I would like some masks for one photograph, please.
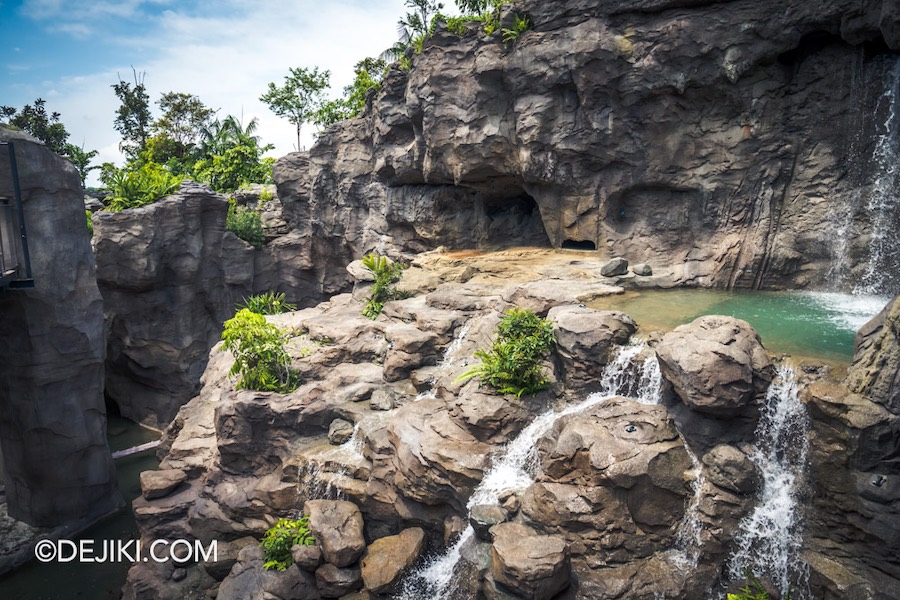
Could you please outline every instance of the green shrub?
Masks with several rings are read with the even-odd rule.
[[[244,298],[244,303],[237,306],[238,310],[245,308],[255,313],[263,315],[269,315],[282,313],[296,310],[296,305],[285,302],[285,294],[271,291],[258,295],[254,295],[249,298]]]
[[[727,600],[778,600],[771,596],[760,581],[749,569],[744,568],[744,576],[747,582],[743,587],[739,588],[738,593],[727,593]],[[790,589],[788,589],[782,600],[790,600]]]
[[[269,189],[264,187],[260,191],[258,198],[258,206],[261,207],[267,203],[273,200],[275,196]]]
[[[523,33],[531,28],[531,21],[527,15],[521,15],[515,14],[513,25],[511,28],[502,28],[502,33],[503,41],[508,44],[514,44],[520,37]]]
[[[487,351],[479,350],[474,354],[482,363],[461,374],[457,381],[464,381],[477,376],[482,384],[488,384],[502,394],[513,394],[520,398],[523,394],[533,394],[548,387],[548,382],[542,371],[541,362],[547,355],[555,342],[550,321],[538,317],[531,309],[513,308],[505,312],[498,327],[492,347]]]
[[[250,244],[257,249],[263,248],[264,243],[264,236],[261,216],[259,212],[251,208],[242,206],[236,206],[233,200],[230,202],[226,222],[226,229],[232,232],[240,238]]]
[[[148,161],[136,169],[119,169],[109,163],[105,164],[101,171],[100,179],[112,193],[107,206],[107,210],[117,212],[125,209],[141,207],[152,203],[175,192],[183,181],[183,177],[170,174],[163,166]]]
[[[393,284],[399,280],[406,265],[398,262],[391,262],[386,257],[371,253],[362,259],[363,266],[374,274],[375,281],[362,314],[371,319],[376,319],[383,309],[385,302],[406,297],[403,293],[396,290]]]
[[[93,235],[92,213],[88,210],[85,210],[86,216],[86,223],[88,232],[90,237],[94,236]]]
[[[234,354],[235,362],[230,371],[230,375],[241,375],[236,388],[285,393],[293,391],[299,384],[299,377],[290,368],[290,358],[284,347],[284,336],[278,328],[267,322],[264,316],[243,308],[231,319],[225,322],[222,338],[226,348]]]
[[[303,517],[297,520],[281,519],[271,528],[267,530],[260,545],[264,553],[264,568],[268,570],[275,569],[279,571],[285,571],[293,562],[291,548],[295,545],[315,545],[315,540],[309,530],[308,523],[308,517]]]

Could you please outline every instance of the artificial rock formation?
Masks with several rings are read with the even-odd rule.
[[[106,440],[106,412],[103,396],[103,365],[105,354],[102,303],[94,275],[95,265],[85,224],[80,178],[73,165],[27,135],[0,129],[0,139],[14,142],[35,285],[33,289],[0,291],[0,441],[2,445],[4,481],[10,517],[43,527],[88,522],[121,507],[111,455]],[[6,156],[0,157],[0,195],[12,195]]]
[[[894,414],[900,415],[900,297],[896,297],[879,314],[860,329],[857,335],[854,360],[848,374],[846,382],[849,389],[857,394],[868,396]]]

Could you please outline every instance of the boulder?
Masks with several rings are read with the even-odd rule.
[[[492,527],[508,520],[509,516],[508,512],[502,507],[494,505],[477,505],[471,508],[469,515],[469,523],[473,528],[477,537],[481,540],[486,541],[491,541],[491,536],[490,531]]]
[[[530,600],[549,600],[569,586],[571,581],[571,566],[567,544],[561,537],[541,535],[532,529],[517,523],[503,523],[495,527],[492,532],[493,536],[491,571],[494,580],[509,588],[517,595]]]
[[[340,568],[326,562],[315,571],[315,576],[316,584],[320,594],[324,598],[339,598],[362,587],[361,570],[357,567]]]
[[[663,376],[673,387],[675,392],[686,405],[698,412],[718,417],[735,416],[754,400],[764,395],[773,374],[772,366],[756,332],[749,323],[732,317],[712,315],[698,318],[691,323],[680,326],[665,335],[656,350]]]
[[[867,397],[884,406],[893,413],[900,415],[900,297],[895,297],[881,312],[862,327],[856,335],[854,359],[846,377],[846,384],[851,391]]]
[[[227,577],[238,560],[240,552],[245,548],[252,546],[258,546],[260,541],[250,536],[231,541],[225,542],[221,541],[217,541],[215,561],[204,561],[202,564],[207,574],[217,581],[222,581]]]
[[[145,471],[140,474],[140,483],[143,497],[148,500],[164,497],[170,494],[187,479],[187,475],[183,471],[175,469],[163,469],[165,470]]]
[[[334,445],[340,445],[349,441],[353,435],[354,429],[354,424],[343,419],[335,419],[330,424],[328,432],[328,438],[330,443]]]
[[[637,330],[637,324],[627,315],[621,312],[596,310],[583,306],[568,305],[554,308],[549,311],[548,318],[554,325],[554,333],[557,343],[557,351],[562,363],[562,369],[567,385],[575,387],[597,386],[604,367],[609,361],[615,348],[626,343]]]
[[[325,561],[339,568],[350,566],[359,559],[366,547],[364,536],[363,517],[358,507],[353,502],[329,500],[310,500],[304,504],[304,512],[309,518],[309,528],[321,548]]]
[[[322,562],[322,552],[320,546],[308,545],[294,545],[291,550],[294,563],[304,571],[315,572]]]
[[[362,578],[366,589],[375,594],[383,594],[391,592],[404,575],[419,558],[424,548],[425,540],[425,532],[420,528],[410,528],[402,531],[398,535],[384,537],[374,541],[367,549],[361,561]]]
[[[650,265],[643,263],[640,263],[632,265],[631,269],[634,274],[638,276],[649,276],[653,275],[653,271]]]
[[[300,570],[296,565],[291,565],[285,572],[263,569],[263,552],[256,544],[241,549],[236,563],[229,574],[220,584],[216,596],[216,600],[317,600],[321,597],[317,589],[315,580],[312,574]]]
[[[601,274],[605,277],[614,277],[628,274],[629,262],[625,259],[620,257],[616,257],[607,261],[601,268]]]

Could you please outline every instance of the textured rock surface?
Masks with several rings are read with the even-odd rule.
[[[846,379],[848,388],[856,393],[863,395],[884,406],[892,413],[900,415],[900,297],[896,297],[883,311],[860,329],[857,335],[854,359]]]
[[[549,600],[569,586],[571,565],[567,545],[561,537],[541,535],[526,526],[514,523],[497,525],[493,531],[492,559],[491,572],[495,580],[509,588],[516,594],[530,600]]]
[[[305,231],[316,239],[315,261],[342,271],[346,264],[374,247],[415,251],[443,244],[462,248],[487,243],[593,244],[603,254],[656,265],[674,265],[675,280],[698,285],[749,287],[821,284],[832,266],[847,265],[851,281],[865,272],[871,216],[854,208],[859,193],[867,194],[876,179],[871,140],[883,133],[877,105],[896,58],[884,46],[897,50],[898,11],[893,0],[825,0],[815,5],[738,0],[725,2],[530,0],[509,10],[528,14],[534,26],[509,49],[496,35],[488,41],[473,32],[461,38],[440,28],[407,72],[392,70],[365,116],[326,130],[307,155],[286,156],[276,169],[276,181],[293,164],[292,186],[306,179],[310,185],[293,193],[279,184],[279,196],[291,199],[309,219]],[[847,249],[832,242],[847,239]]]
[[[689,324],[680,326],[665,335],[656,350],[663,376],[672,386],[683,402],[698,412],[724,417],[736,415],[754,399],[764,394],[772,377],[772,367],[757,333],[747,322],[731,317],[713,315],[699,318]]]
[[[106,411],[103,396],[103,363],[105,356],[102,301],[95,279],[95,265],[86,228],[80,180],[74,166],[26,135],[0,128],[0,139],[14,142],[35,285],[33,289],[0,292],[0,440],[2,447],[3,476],[10,517],[40,526],[53,526],[98,518],[122,505],[106,437]],[[0,163],[0,195],[11,195],[12,189],[4,147]]]
[[[307,244],[295,234],[285,234],[258,251],[225,230],[227,199],[203,186],[187,181],[176,195],[148,206],[115,213],[101,212],[94,215],[94,241],[97,264],[97,279],[103,299],[108,330],[107,391],[126,417],[157,428],[164,428],[184,402],[196,395],[210,348],[218,341],[224,320],[233,316],[235,305],[251,294],[269,290],[284,291],[289,302],[308,304],[320,299],[320,287],[302,248]]]
[[[359,509],[355,504],[346,501],[312,500],[305,504],[304,511],[309,517],[309,529],[322,549],[324,560],[336,567],[346,567],[356,562],[366,548],[363,529],[363,519]]]
[[[420,556],[424,548],[425,538],[425,532],[420,528],[410,528],[402,531],[397,536],[387,536],[374,541],[367,549],[361,561],[362,578],[366,589],[377,594],[390,592]]]
[[[554,308],[549,311],[548,317],[554,324],[554,332],[563,371],[570,387],[596,387],[603,368],[609,360],[615,347],[625,343],[637,329],[636,323],[628,316],[622,313],[610,311],[601,311],[579,306],[564,306]]]

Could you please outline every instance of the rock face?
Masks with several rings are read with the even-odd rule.
[[[366,589],[377,594],[390,592],[402,577],[420,556],[424,548],[425,534],[421,528],[411,528],[401,531],[397,536],[388,536],[375,541],[368,547],[366,554],[361,560],[362,577]]]
[[[894,414],[900,414],[900,297],[896,297],[878,315],[859,330],[856,339],[856,348],[853,362],[847,376],[847,386],[851,391],[868,397],[882,405]]]
[[[898,48],[898,12],[893,0],[825,0],[812,9],[805,3],[722,2],[531,0],[509,7],[503,18],[526,13],[534,26],[511,47],[471,30],[461,38],[440,27],[407,72],[392,70],[364,116],[325,130],[308,154],[286,157],[276,169],[280,197],[289,199],[308,220],[303,231],[317,240],[314,258],[339,268],[373,248],[417,251],[442,244],[459,247],[498,242],[592,247],[635,263],[676,264],[676,281],[705,286],[749,288],[822,284],[831,266],[852,265],[846,277],[855,281],[866,269],[872,216],[854,209],[857,194],[867,195],[878,176],[870,142],[885,132],[876,104],[889,86]],[[843,255],[835,239],[848,241]]]
[[[289,302],[308,304],[319,300],[321,288],[302,248],[306,244],[294,233],[279,237],[258,251],[225,230],[227,199],[194,182],[185,182],[177,194],[148,206],[116,213],[102,212],[94,214],[94,245],[97,263],[97,279],[103,299],[108,330],[107,393],[116,401],[125,417],[161,429],[171,421],[180,406],[198,392],[200,377],[206,367],[209,350],[219,339],[224,321],[234,315],[235,305],[251,294],[272,290],[284,292]]]
[[[734,416],[755,398],[764,395],[772,376],[772,367],[757,333],[747,322],[731,317],[713,315],[698,318],[692,323],[680,326],[664,336],[656,350],[663,376],[673,387],[675,392],[687,406],[698,412],[720,417]]]
[[[491,572],[495,581],[508,587],[516,594],[529,600],[549,600],[570,585],[570,564],[567,545],[563,539],[557,536],[540,535],[528,527],[514,523],[496,525],[492,550],[492,561]]]
[[[103,395],[103,363],[105,356],[102,301],[96,285],[94,260],[84,222],[84,208],[79,177],[73,165],[29,136],[0,128],[0,140],[14,142],[35,285],[33,289],[0,292],[0,421],[4,481],[11,517],[42,527],[89,521],[121,507],[112,460],[106,439],[106,413]],[[5,148],[0,159],[0,195],[12,195]]]

